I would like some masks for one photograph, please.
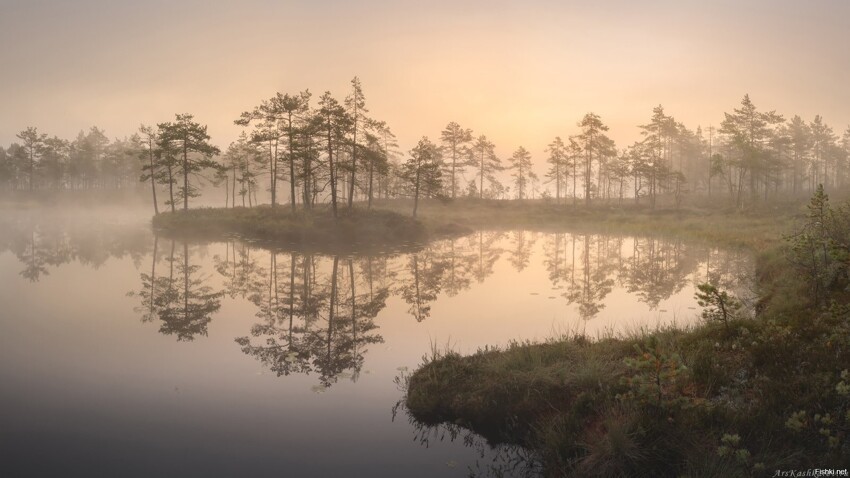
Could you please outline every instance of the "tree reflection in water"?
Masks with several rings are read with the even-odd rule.
[[[341,377],[348,377],[356,381],[362,368],[367,344],[383,343],[383,338],[377,334],[374,319],[385,306],[389,293],[389,287],[375,285],[374,267],[371,274],[357,274],[353,258],[327,257],[292,252],[285,254],[289,264],[279,267],[280,252],[269,252],[269,269],[258,268],[254,270],[257,280],[230,282],[235,286],[247,283],[255,285],[247,294],[258,310],[257,317],[262,320],[251,328],[250,335],[236,338],[243,352],[254,357],[279,376],[295,373],[317,373],[321,386],[329,387]]]
[[[743,252],[721,251],[702,245],[688,244],[676,238],[650,237],[637,237],[627,238],[617,235],[569,234],[556,233],[548,235],[544,248],[544,264],[553,289],[564,290],[562,294],[569,304],[577,304],[580,318],[589,320],[597,316],[605,306],[605,300],[616,285],[633,294],[652,310],[656,310],[661,302],[680,292],[691,283],[708,282],[727,288],[739,287],[748,282],[746,275],[753,269],[749,255]]]
[[[182,242],[182,255],[175,256],[175,241],[170,241],[170,252],[166,261],[168,265],[168,275],[157,276],[156,267],[158,260],[158,249],[159,239],[155,236],[151,264],[151,274],[141,273],[142,288],[135,294],[140,298],[141,305],[136,307],[136,311],[142,314],[142,321],[147,322],[160,320],[160,332],[166,335],[176,335],[179,341],[192,341],[198,336],[206,336],[208,325],[212,319],[212,315],[220,309],[223,291],[215,291],[207,283],[210,277],[200,272],[201,266],[191,264],[188,243]]]
[[[346,256],[260,249],[237,240],[216,246],[221,254],[208,258],[193,244],[152,236],[146,228],[51,222],[22,221],[11,223],[0,218],[0,251],[21,267],[11,272],[22,282],[38,282],[62,265],[75,262],[90,268],[102,267],[112,257],[130,257],[139,270],[133,294],[135,309],[142,321],[159,324],[159,332],[183,342],[205,337],[225,298],[249,304],[249,321],[235,339],[242,351],[279,376],[306,374],[315,376],[320,390],[346,379],[358,380],[371,345],[383,343],[379,316],[394,296],[400,313],[411,328],[437,314],[436,304],[445,301],[468,307],[482,307],[489,311],[511,299],[512,288],[492,304],[471,304],[463,295],[472,289],[492,291],[515,274],[557,290],[552,306],[588,321],[601,315],[611,298],[629,294],[655,311],[666,300],[699,282],[710,282],[724,289],[742,290],[742,272],[752,273],[752,259],[747,252],[725,250],[665,237],[636,237],[583,233],[499,232],[479,231],[462,238],[431,242],[415,253]],[[427,446],[436,439],[460,439],[472,446],[484,442],[457,426],[432,428],[415,425],[416,439]]]
[[[443,241],[444,246],[446,267],[443,284],[444,289],[448,297],[454,297],[471,286],[473,275],[473,268],[477,259],[476,255],[469,246],[469,242],[459,239]]]
[[[171,241],[163,258],[162,238],[153,238],[150,268],[141,274],[141,287],[135,294],[139,300],[136,310],[144,321],[161,321],[160,331],[186,341],[205,335],[223,296],[252,303],[258,320],[245,335],[235,339],[244,353],[252,356],[280,377],[292,374],[316,374],[321,387],[329,387],[341,378],[358,379],[369,345],[383,342],[376,319],[392,295],[407,305],[407,313],[418,323],[430,318],[433,305],[443,297],[455,297],[488,281],[502,258],[505,266],[526,274],[541,266],[552,288],[585,324],[602,313],[614,288],[628,293],[655,311],[660,303],[696,282],[710,281],[725,288],[742,283],[740,271],[752,271],[751,259],[745,252],[724,251],[671,238],[591,234],[520,232],[510,233],[480,231],[466,237],[429,243],[417,252],[404,254],[375,254],[356,257],[258,249],[250,244],[234,241],[224,244],[224,254],[214,256],[211,261],[223,285],[223,291],[212,290],[210,277],[193,264],[189,244]],[[21,261],[30,260],[32,247],[23,246]],[[56,245],[51,250],[64,250]]]
[[[521,272],[528,266],[530,261],[532,248],[536,240],[536,233],[522,230],[512,232],[512,246],[510,250],[509,259],[511,264],[517,272]]]
[[[78,262],[96,269],[102,266],[109,258],[131,257],[136,264],[149,252],[150,234],[146,227],[108,224],[97,222],[78,220],[68,217],[34,217],[14,215],[0,219],[0,252],[7,250],[12,252],[23,267],[19,275],[31,282],[37,282],[50,274],[50,270],[72,262]]]
[[[442,283],[448,266],[448,262],[445,257],[438,254],[436,248],[429,246],[421,252],[410,254],[408,262],[409,266],[406,276],[400,281],[402,285],[398,289],[398,293],[409,307],[408,312],[418,323],[430,317],[431,312],[431,303],[435,301],[442,289]]]
[[[571,266],[570,276],[571,280],[562,296],[571,304],[577,304],[579,316],[584,322],[593,318],[605,307],[604,300],[611,291],[614,284],[613,275],[614,269],[608,259],[604,254],[605,249],[596,240],[595,236],[585,234],[580,237],[573,235],[571,250],[575,250],[577,242],[581,242],[579,258],[579,263],[573,262]],[[576,269],[580,270],[576,279]]]
[[[473,276],[478,283],[482,283],[486,279],[493,274],[495,264],[501,256],[504,250],[498,246],[499,241],[504,237],[504,233],[480,231],[470,236],[470,242],[476,253],[474,259]]]
[[[358,378],[368,345],[382,342],[376,318],[392,295],[406,303],[408,314],[418,323],[430,318],[433,305],[442,299],[462,296],[466,290],[486,284],[501,263],[525,275],[541,265],[556,295],[575,308],[575,315],[587,321],[599,316],[615,287],[629,293],[655,311],[663,301],[696,283],[709,282],[744,297],[755,295],[747,289],[746,275],[753,271],[752,259],[747,252],[725,250],[666,237],[633,237],[601,234],[479,231],[462,238],[431,242],[418,252],[406,254],[377,254],[347,257],[264,250],[236,240],[224,244],[224,253],[209,260],[199,255],[194,245],[153,236],[145,225],[107,224],[75,218],[18,215],[0,218],[0,253],[10,251],[20,265],[19,277],[34,283],[44,279],[54,269],[74,262],[96,269],[112,258],[129,257],[141,271],[139,289],[129,294],[137,298],[135,310],[144,322],[160,322],[160,332],[186,342],[205,335],[224,297],[249,301],[256,309],[257,323],[238,341],[243,350],[280,376],[296,373],[315,373],[324,387],[343,377]],[[214,290],[212,277],[201,269],[211,262],[221,281],[223,290]],[[150,258],[150,265],[140,266],[146,256]]]

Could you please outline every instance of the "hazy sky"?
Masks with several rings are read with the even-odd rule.
[[[130,135],[140,125],[172,120],[174,113],[190,112],[207,125],[215,143],[224,148],[242,129],[232,124],[237,115],[278,91],[292,93],[309,88],[316,98],[327,89],[344,99],[352,76],[360,76],[372,117],[388,121],[406,152],[421,135],[436,138],[447,122],[455,121],[493,139],[503,157],[522,144],[541,162],[546,145],[555,135],[573,135],[576,123],[588,110],[600,114],[621,148],[640,137],[636,125],[646,122],[657,103],[689,127],[717,123],[748,93],[758,107],[810,119],[818,113],[840,133],[850,122],[850,0],[656,1],[389,1],[192,1],[0,0],[0,146],[13,142],[15,133],[32,124],[46,133],[72,139],[79,130],[97,124],[111,137]]]

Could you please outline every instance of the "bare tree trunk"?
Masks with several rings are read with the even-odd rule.
[[[420,186],[420,174],[421,164],[419,164],[416,171],[414,189],[414,199],[413,218],[415,219],[417,216],[418,202],[419,198]]]
[[[155,210],[155,215],[159,215],[158,204],[156,194],[156,186],[155,188],[156,180],[154,170],[154,158],[152,140],[149,143],[149,153],[150,171],[153,201],[154,206]]]
[[[277,165],[277,141],[275,141],[273,145],[272,139],[269,139],[269,151],[270,183],[271,205],[273,209],[276,205],[276,187],[277,173],[276,169]]]
[[[327,128],[327,135],[329,163],[330,183],[331,187],[332,207],[334,218],[338,218],[337,199],[337,193],[336,174],[333,161],[332,129],[330,118],[328,118]]]
[[[183,195],[184,203],[183,210],[186,211],[188,210],[189,184],[188,155],[188,151],[187,142],[184,138],[183,157]]]
[[[374,164],[370,162],[369,169],[368,193],[368,201],[367,210],[371,210],[373,198],[373,186],[374,168]]]
[[[480,180],[479,199],[483,199],[483,188],[484,168],[485,168],[484,161],[484,154],[483,149],[481,155],[480,176]]]
[[[293,140],[292,114],[290,110],[288,120],[288,132],[289,154],[290,177],[291,209],[293,213],[296,211],[296,200],[295,167],[294,145]]]
[[[234,165],[232,172],[231,196],[232,198],[231,205],[234,209],[235,207],[235,197],[236,175],[236,166]]]
[[[173,191],[174,180],[173,175],[173,171],[172,166],[169,165],[167,171],[168,171],[169,185],[169,192],[170,200],[171,212],[175,212],[175,203]]]

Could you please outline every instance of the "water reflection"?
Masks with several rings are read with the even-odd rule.
[[[597,316],[605,306],[604,301],[611,291],[614,284],[613,276],[616,271],[616,260],[618,256],[610,253],[614,248],[609,247],[609,238],[601,238],[586,234],[581,236],[572,236],[570,241],[573,254],[577,243],[579,243],[579,260],[570,264],[570,281],[563,295],[570,304],[578,304],[578,311],[580,318],[586,321]]]
[[[238,240],[211,245],[215,251],[210,258],[204,255],[205,247],[154,236],[145,227],[21,219],[4,221],[0,235],[0,251],[11,250],[21,267],[19,274],[29,282],[38,282],[59,266],[73,262],[97,269],[111,258],[130,257],[139,269],[139,287],[128,294],[136,298],[135,311],[143,322],[158,322],[159,332],[185,342],[206,336],[225,298],[252,304],[257,322],[236,339],[242,351],[278,375],[315,374],[321,387],[329,387],[343,377],[356,381],[362,370],[369,345],[384,343],[378,319],[391,298],[405,304],[406,315],[418,323],[430,319],[435,304],[462,300],[469,290],[486,287],[491,278],[500,284],[508,274],[544,276],[550,288],[531,293],[552,300],[552,309],[567,308],[572,316],[587,324],[613,304],[611,295],[628,294],[651,311],[665,312],[659,305],[673,296],[692,289],[694,283],[707,281],[744,294],[746,281],[741,278],[753,269],[749,255],[665,237],[636,237],[584,233],[516,231],[478,231],[466,237],[433,242],[414,253],[393,253],[352,256],[314,254],[294,251],[270,251]],[[500,296],[514,292],[501,289]]]
[[[687,254],[685,244],[678,240],[660,240],[651,238],[633,240],[631,256],[623,265],[620,275],[623,285],[631,292],[637,293],[641,300],[652,308],[657,308],[660,301],[685,287],[688,274],[697,270],[699,259],[698,254]]]
[[[363,366],[364,354],[368,345],[383,342],[375,321],[389,297],[398,297],[407,305],[407,314],[418,323],[431,317],[432,305],[444,297],[455,297],[491,276],[500,258],[507,253],[507,263],[519,274],[531,265],[537,241],[543,238],[542,263],[552,287],[567,305],[575,306],[576,316],[586,322],[598,316],[605,307],[610,294],[617,288],[632,294],[651,310],[658,309],[660,303],[694,283],[709,280],[726,288],[741,283],[741,274],[733,271],[750,270],[745,255],[686,243],[677,239],[518,231],[509,234],[481,231],[465,238],[434,242],[415,253],[352,258],[295,253],[263,252],[243,243],[233,242],[226,244],[224,258],[215,257],[215,268],[224,279],[228,296],[246,298],[256,306],[259,322],[251,330],[250,336],[236,338],[244,353],[254,357],[279,376],[294,373],[318,373],[322,387],[331,386],[340,375],[356,380]]]
[[[511,234],[512,238],[512,245],[510,249],[510,255],[509,262],[517,272],[523,271],[529,264],[531,253],[531,249],[536,241],[536,234],[521,230],[515,231]]]
[[[434,247],[426,247],[424,251],[409,255],[407,272],[400,281],[402,285],[398,288],[398,292],[408,306],[408,312],[418,323],[430,317],[431,312],[431,303],[437,299],[442,289],[442,285],[448,264],[445,256],[438,255]]]
[[[115,383],[128,392],[124,407],[107,416],[99,409],[84,409],[102,423],[104,436],[118,436],[123,410],[138,409],[134,398],[146,393],[143,403],[160,413],[173,413],[181,430],[218,427],[209,437],[191,436],[203,448],[213,440],[230,450],[234,435],[262,445],[272,433],[278,441],[299,437],[287,445],[290,455],[262,454],[265,461],[293,462],[315,450],[344,446],[364,456],[393,457],[399,463],[418,463],[406,445],[412,432],[438,466],[418,476],[439,475],[455,464],[460,475],[469,466],[482,475],[508,476],[514,456],[491,470],[489,445],[457,426],[429,429],[386,420],[386,408],[399,398],[390,381],[399,369],[412,369],[435,342],[450,339],[460,353],[469,353],[487,344],[503,344],[512,339],[548,338],[554,330],[584,325],[590,334],[609,326],[623,332],[637,323],[650,326],[669,309],[684,323],[698,320],[693,283],[709,281],[740,293],[747,283],[740,276],[753,273],[750,255],[671,238],[559,232],[479,231],[459,239],[431,242],[416,252],[339,255],[268,249],[240,241],[200,244],[151,235],[148,224],[107,223],[60,217],[43,220],[0,217],[0,269],[9,306],[2,336],[16,337],[3,347],[6,377],[21,372],[20,385],[5,388],[20,404],[77,394],[81,404],[91,404],[88,389],[102,382],[88,380],[112,372],[103,393],[113,397]],[[16,347],[19,336],[28,344],[42,344],[48,366],[41,372],[28,354],[32,347]],[[217,407],[199,411],[183,403],[186,395],[218,397]],[[55,384],[54,369],[63,369],[63,393],[43,393],[30,384]],[[437,441],[455,439],[487,452],[477,465],[470,449]],[[58,413],[43,423],[56,423],[53,436],[62,436],[58,419],[87,415]],[[176,429],[153,426],[151,436],[173,436]],[[30,419],[18,421],[16,437],[31,427]],[[227,421],[235,409],[252,411],[249,416]],[[362,428],[376,429],[374,436],[363,437]],[[328,465],[327,477],[344,473]],[[98,291],[97,302],[88,300],[90,290]],[[327,421],[334,430],[314,428]],[[43,334],[47,329],[63,331],[52,336]],[[274,427],[255,426],[276,419]],[[317,398],[310,392],[328,392]]]
[[[500,241],[504,236],[504,233],[480,231],[470,236],[470,243],[477,253],[473,271],[473,275],[479,284],[493,274],[495,264],[505,250],[499,247]]]
[[[0,253],[7,250],[16,256],[21,265],[20,275],[31,282],[37,282],[50,274],[50,270],[72,262],[76,262],[97,269],[106,263],[108,259],[130,256],[137,265],[150,250],[150,233],[147,227],[138,225],[130,226],[123,224],[106,224],[95,221],[81,221],[76,218],[69,218],[60,216],[36,219],[16,214],[9,214],[4,218],[0,217]]]
[[[745,254],[719,250],[708,246],[690,244],[675,238],[645,237],[639,238],[618,236],[582,234],[554,233],[548,235],[544,249],[544,264],[553,290],[559,290],[568,303],[577,305],[579,316],[585,320],[594,319],[605,307],[605,301],[615,286],[633,294],[651,310],[657,309],[660,303],[696,282],[711,282],[723,288],[738,289],[746,283],[745,276],[752,266]]]
[[[403,413],[413,431],[413,440],[420,446],[427,448],[446,441],[462,443],[465,447],[473,450],[476,458],[474,463],[468,464],[465,471],[469,478],[527,478],[543,476],[542,459],[538,454],[515,445],[485,438],[456,423],[425,424],[415,419],[406,407],[403,398],[393,406],[391,411],[393,422]],[[403,375],[394,380],[400,387],[400,392],[406,389],[400,385],[406,380]],[[448,462],[447,466],[451,468],[457,467],[457,463]]]
[[[250,335],[236,338],[244,353],[254,357],[279,376],[295,373],[317,373],[321,387],[329,387],[341,377],[349,377],[356,382],[363,366],[365,349],[369,344],[382,343],[384,339],[374,331],[378,328],[373,320],[385,306],[389,291],[387,286],[375,286],[375,268],[368,274],[357,274],[353,258],[342,259],[338,256],[324,257],[307,254],[269,252],[267,268],[255,267],[244,269],[253,271],[252,279],[235,281],[229,277],[229,294],[244,293],[257,308],[256,316],[261,320],[251,328]],[[219,265],[218,269],[226,276],[229,270],[240,270],[234,262],[230,268]],[[242,251],[240,258],[249,257],[250,251]]]
[[[223,291],[216,291],[208,285],[209,275],[201,272],[201,266],[192,263],[188,244],[183,242],[181,248],[182,252],[175,255],[175,241],[170,241],[169,253],[165,261],[168,267],[167,272],[157,277],[156,267],[158,260],[159,237],[155,237],[151,262],[151,274],[141,273],[140,278],[143,285],[137,294],[141,301],[141,306],[136,308],[136,312],[141,312],[143,322],[150,322],[157,319],[161,322],[159,331],[165,335],[175,335],[178,341],[192,341],[198,336],[207,336],[207,329],[212,317],[220,308]]]

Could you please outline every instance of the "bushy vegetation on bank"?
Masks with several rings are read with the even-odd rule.
[[[820,189],[806,208],[799,209],[798,220],[786,210],[753,212],[744,219],[737,213],[716,213],[642,220],[633,225],[655,227],[657,231],[677,231],[750,247],[757,256],[757,284],[760,300],[752,317],[729,317],[719,320],[718,299],[707,300],[706,323],[693,329],[644,331],[622,337],[566,337],[543,343],[514,343],[502,349],[489,348],[466,358],[450,351],[432,356],[407,381],[406,407],[415,419],[425,424],[453,423],[463,425],[495,442],[517,444],[536,452],[548,476],[773,476],[776,470],[816,468],[845,468],[850,466],[850,307],[847,300],[850,215],[846,206],[834,208]],[[595,222],[630,226],[599,214]],[[703,297],[711,296],[711,288],[702,288]]]

